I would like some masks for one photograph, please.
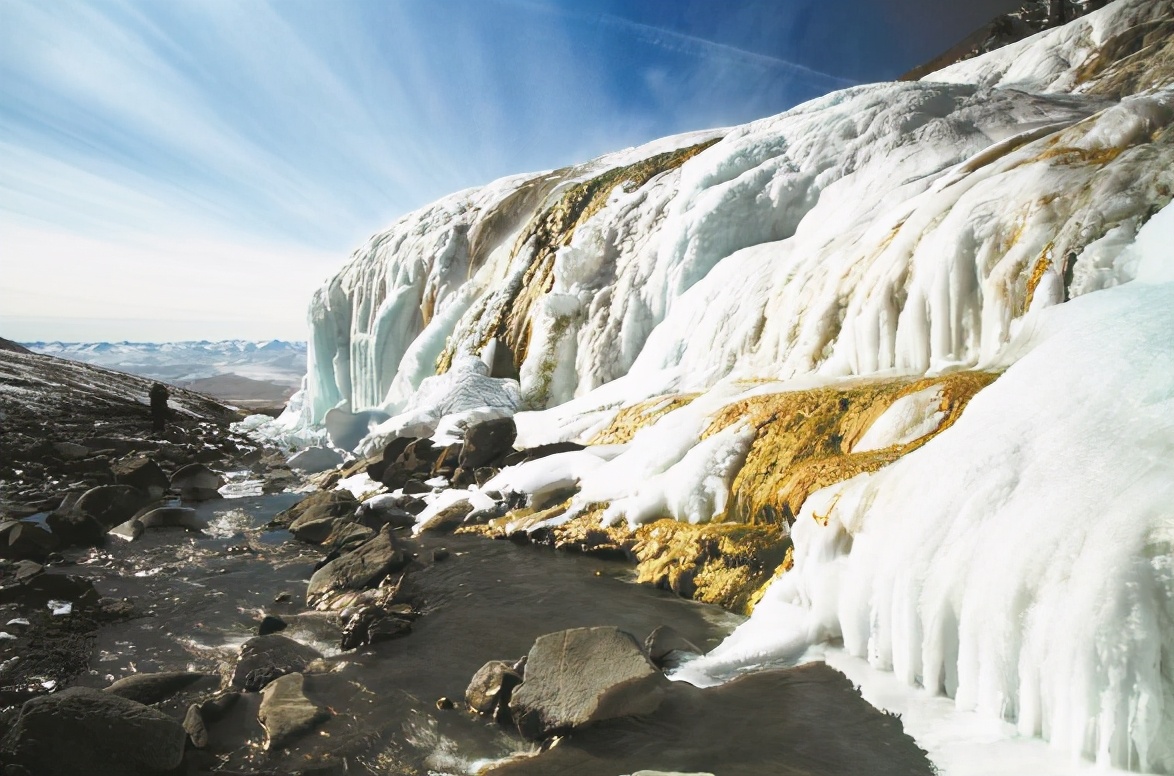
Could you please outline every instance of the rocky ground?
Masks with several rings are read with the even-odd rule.
[[[461,524],[488,521],[513,509],[542,507],[505,493],[479,516],[468,501],[432,511],[427,532],[412,536],[428,492],[487,479],[505,465],[568,451],[560,447],[515,451],[512,420],[470,426],[463,440],[445,448],[423,440],[397,440],[369,458],[337,466],[328,451],[303,452],[299,460],[321,488],[304,497],[288,490],[303,483],[279,455],[231,432],[233,413],[199,395],[173,390],[174,417],[164,433],[150,431],[146,380],[40,356],[0,353],[4,520],[0,527],[0,755],[4,776],[204,774],[568,773],[616,776],[649,767],[734,774],[930,773],[930,765],[896,720],[866,705],[843,676],[822,666],[760,672],[711,690],[668,681],[664,672],[722,638],[714,614],[665,592],[623,582],[631,563],[547,551],[450,533]],[[391,492],[366,504],[336,486],[342,479]],[[221,499],[226,479],[248,479],[248,497]]]

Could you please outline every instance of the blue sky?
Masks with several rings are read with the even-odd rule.
[[[944,0],[295,0],[108,1],[85,3],[0,0],[0,335],[15,339],[303,338],[308,295],[366,238],[396,217],[447,193],[509,174],[556,167],[678,132],[746,122],[852,83],[889,79],[930,57],[1010,3],[985,0],[943,13]]]

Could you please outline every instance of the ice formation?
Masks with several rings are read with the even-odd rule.
[[[772,118],[725,130],[678,136],[558,171],[510,178],[452,196],[407,216],[370,240],[312,300],[310,367],[302,393],[273,428],[313,439],[329,413],[371,428],[361,452],[400,434],[454,439],[465,422],[516,412],[519,445],[595,438],[625,407],[690,395],[622,446],[559,456],[505,470],[485,487],[436,499],[432,505],[513,489],[532,494],[580,488],[561,521],[603,505],[603,523],[633,526],[668,517],[691,524],[721,519],[754,430],[736,423],[714,433],[709,421],[723,408],[757,393],[851,384],[859,378],[932,375],[973,368],[1007,370],[944,432],[940,396],[933,387],[897,399],[854,441],[853,453],[876,452],[938,434],[918,451],[809,496],[793,526],[794,566],[771,587],[746,626],[688,672],[705,681],[757,663],[799,660],[813,645],[836,640],[871,664],[1076,754],[1121,767],[1174,773],[1174,429],[1174,208],[1174,68],[1170,64],[1173,0],[1120,0],[1075,22],[910,83],[866,85],[831,94]]]

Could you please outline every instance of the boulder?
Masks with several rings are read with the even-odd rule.
[[[108,531],[131,518],[151,500],[145,492],[126,485],[102,485],[84,492],[71,506],[60,508],[48,516],[46,523],[62,544],[99,544]]]
[[[412,625],[411,620],[405,617],[392,614],[377,606],[363,606],[353,613],[341,632],[340,649],[348,650],[392,639],[410,633]]]
[[[111,684],[105,691],[123,698],[147,705],[155,704],[201,683],[217,685],[220,678],[215,675],[187,672],[135,673]]]
[[[311,447],[299,452],[288,459],[288,466],[292,469],[312,474],[332,469],[343,462],[343,456],[336,450],[326,447]]]
[[[330,534],[321,542],[322,546],[333,550],[337,550],[340,554],[352,551],[376,535],[376,531],[369,527],[347,520],[339,519],[334,522]]]
[[[283,748],[295,739],[302,736],[330,718],[330,713],[308,699],[304,693],[304,676],[299,673],[291,673],[272,682],[262,692],[262,699],[257,717],[265,731],[264,749],[269,750]]]
[[[668,680],[654,666],[633,636],[614,627],[594,627],[567,630],[541,636],[528,653],[524,681],[512,694],[508,707],[521,735],[531,739],[538,739],[565,732],[602,720],[652,713],[660,706]]]
[[[335,519],[353,517],[360,503],[348,490],[320,490],[311,494],[293,506],[277,514],[269,524],[270,528],[288,527],[292,532],[296,524],[305,541],[317,543],[328,535]]]
[[[16,560],[30,560],[39,561],[43,560],[58,547],[57,537],[34,522],[28,521],[2,521],[0,525],[0,558]]]
[[[161,498],[169,487],[169,480],[167,476],[155,461],[144,455],[132,455],[111,463],[111,468],[116,484],[126,485],[137,488],[145,493],[152,499]]]
[[[171,488],[179,491],[181,498],[186,501],[200,501],[220,498],[219,489],[225,484],[222,477],[202,463],[192,463],[178,469],[172,476],[170,483]]]
[[[159,711],[113,694],[89,688],[77,687],[26,701],[0,747],[4,762],[21,767],[38,776],[153,776],[167,773],[177,768],[182,761],[187,734],[181,724]]]
[[[689,655],[701,655],[702,650],[670,626],[660,626],[653,630],[646,639],[644,645],[650,660],[657,666],[661,668],[674,668],[678,666],[683,658]]]
[[[490,714],[508,708],[509,701],[514,689],[523,682],[523,675],[517,668],[517,663],[495,660],[487,663],[475,673],[466,690],[465,696],[466,702],[470,709],[480,714]]]
[[[52,443],[52,448],[55,454],[64,461],[70,461],[79,460],[86,457],[91,454],[91,450],[88,446],[66,441]]]
[[[331,593],[347,590],[360,590],[375,586],[388,574],[402,568],[408,563],[408,557],[396,545],[387,525],[376,536],[354,550],[331,561],[315,571],[308,585],[306,599],[309,605],[314,606]]]
[[[38,569],[42,568],[28,561],[21,562],[30,564],[17,572],[16,578],[18,583],[0,586],[0,604],[13,603],[39,607],[45,605],[51,600],[64,601],[84,607],[96,606],[100,597],[88,579],[63,574],[41,573]]]
[[[265,615],[258,626],[258,635],[263,636],[279,632],[287,628],[288,624],[279,617],[272,615]]]
[[[281,676],[302,671],[308,663],[323,656],[315,649],[280,634],[274,633],[248,639],[242,646],[240,656],[229,681],[232,687],[254,692],[260,690],[268,683]]]
[[[207,527],[207,522],[199,517],[196,510],[188,507],[160,507],[150,510],[135,518],[145,529],[171,527],[181,527],[189,530],[200,531]]]
[[[415,441],[415,437],[399,437],[392,440],[380,451],[369,459],[366,464],[366,471],[373,480],[381,481],[388,468],[393,465],[408,446]]]
[[[494,463],[512,451],[517,435],[516,423],[512,417],[484,421],[471,426],[466,431],[459,459],[459,467],[472,470]]]

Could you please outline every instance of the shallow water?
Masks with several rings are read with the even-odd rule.
[[[670,625],[703,649],[714,647],[739,619],[728,613],[630,582],[630,567],[625,563],[478,538],[449,536],[423,539],[419,553],[428,563],[408,574],[422,612],[409,636],[339,655],[336,626],[321,617],[301,617],[285,634],[313,645],[331,657],[337,671],[307,676],[306,695],[336,714],[288,753],[262,753],[255,711],[259,696],[249,694],[227,719],[212,729],[213,747],[227,767],[284,771],[334,763],[340,773],[470,773],[480,764],[531,748],[503,727],[458,710],[437,710],[437,698],[461,699],[469,679],[485,661],[523,656],[539,635],[573,626],[616,625],[643,639],[655,626]],[[186,670],[217,671],[253,633],[262,612],[286,616],[305,611],[303,597],[307,581],[322,553],[289,539],[288,533],[261,529],[271,516],[300,498],[287,494],[218,501],[199,508],[211,528],[202,535],[177,529],[151,530],[133,544],[118,543],[94,553],[85,565],[103,596],[132,599],[145,617],[102,628],[95,643],[91,675],[79,682],[99,687],[133,672]],[[446,561],[431,563],[431,550],[442,545],[453,553]],[[274,604],[279,593],[291,593],[291,602]]]

